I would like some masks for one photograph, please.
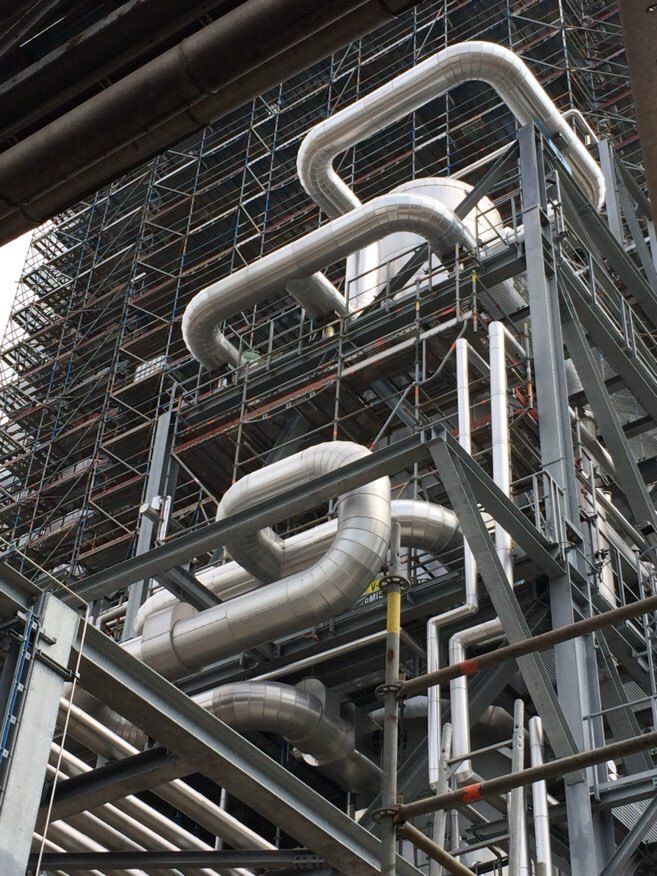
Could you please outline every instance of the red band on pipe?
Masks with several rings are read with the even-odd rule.
[[[480,783],[465,786],[462,790],[462,799],[463,803],[470,803],[478,801],[482,799],[481,794],[481,787]]]
[[[480,663],[478,658],[471,658],[463,661],[458,664],[459,670],[463,676],[469,675],[477,672],[480,668]]]

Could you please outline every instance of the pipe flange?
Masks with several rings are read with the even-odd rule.
[[[402,593],[406,592],[410,589],[410,585],[408,579],[402,576],[391,574],[382,577],[379,582],[379,589],[384,592],[391,586],[397,586]]]

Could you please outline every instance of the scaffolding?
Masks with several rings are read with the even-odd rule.
[[[643,561],[652,544],[644,494],[630,477],[608,475],[586,424],[591,389],[570,369],[567,390],[576,426],[574,482],[581,511],[566,507],[537,413],[534,359],[538,345],[530,324],[532,275],[520,233],[532,172],[556,231],[541,237],[540,264],[565,292],[564,325],[585,324],[591,349],[572,333],[567,340],[600,375],[630,450],[649,484],[657,480],[657,305],[648,288],[653,280],[654,228],[641,188],[643,179],[617,9],[613,2],[443,2],[424,3],[381,33],[370,35],[268,93],[46,225],[35,235],[2,348],[1,534],[6,562],[39,581],[47,571],[101,594],[93,609],[99,626],[117,640],[131,636],[137,606],[158,581],[158,572],[118,576],[113,586],[101,580],[105,570],[208,527],[226,490],[240,478],[304,447],[340,438],[381,451],[430,428],[443,434],[447,456],[468,475],[450,440],[459,431],[455,341],[467,342],[473,362],[470,389],[472,455],[479,478],[493,473],[487,326],[501,318],[506,323],[512,505],[534,533],[576,566],[564,604],[586,618],[655,594],[656,580]],[[319,227],[321,213],[298,185],[297,149],[309,128],[445,46],[477,38],[505,45],[522,57],[570,120],[602,163],[610,192],[606,221],[589,209],[544,130],[519,125],[499,97],[479,81],[461,85],[341,156],[338,171],[364,202],[418,176],[465,178],[503,217],[497,254],[454,251],[437,264],[426,246],[414,247],[379,266],[377,296],[355,318],[313,317],[291,298],[270,299],[228,320],[221,329],[243,358],[239,367],[208,372],[191,357],[181,337],[182,313],[198,290]],[[376,580],[354,608],[330,621],[206,667],[180,683],[189,695],[236,680],[291,678],[316,665],[330,690],[366,711],[375,707],[372,679],[381,680],[384,648],[381,626],[385,598]],[[623,721],[636,733],[657,727],[657,689],[653,661],[654,615],[646,610],[601,641],[610,682],[601,701],[581,666],[587,697],[568,718],[591,749],[620,738]],[[407,551],[397,572],[411,584],[412,606],[405,612],[397,675],[419,676],[425,670],[425,621],[458,602],[467,557],[461,544],[436,557],[417,548]],[[629,767],[613,781],[595,761],[591,794],[630,829],[639,824],[654,776],[654,762],[641,751],[644,772]],[[565,624],[555,613],[557,586],[548,600],[541,565],[529,549],[515,556],[516,595],[530,633]],[[393,470],[393,496],[456,506],[457,488],[445,478],[440,459],[428,456]],[[495,849],[501,873],[508,860],[505,820],[465,823],[451,818],[451,853],[464,857],[480,848]],[[292,536],[335,516],[335,504],[326,502],[277,524],[281,536]],[[190,575],[222,561],[221,552],[204,546],[179,564]],[[327,275],[349,299],[356,279],[334,265]],[[563,687],[564,650],[558,660],[541,664],[544,677]],[[494,600],[482,599],[481,621],[503,615]],[[600,520],[625,533],[638,553],[610,537]],[[358,654],[358,673],[338,655],[341,646]],[[461,762],[446,746],[441,763],[445,773]],[[382,801],[374,799],[361,822],[370,827]],[[554,856],[566,860],[565,840],[555,831]],[[412,751],[402,765],[401,792],[414,764]],[[478,228],[490,222],[486,208],[474,208]],[[498,676],[491,701],[507,687],[508,677]],[[247,821],[253,814],[234,801],[234,810]],[[491,637],[475,642],[475,654],[491,645]],[[512,681],[516,695],[524,695],[523,681]],[[642,851],[646,874],[654,858]]]

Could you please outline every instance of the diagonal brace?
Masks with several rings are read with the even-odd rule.
[[[468,543],[477,561],[478,568],[509,642],[514,643],[532,635],[515,595],[506,577],[478,507],[476,499],[460,461],[452,453],[446,442],[438,442],[430,448],[432,456]],[[553,749],[558,757],[574,754],[577,750],[574,740],[541,660],[537,653],[517,659],[518,665],[529,692],[543,721]]]

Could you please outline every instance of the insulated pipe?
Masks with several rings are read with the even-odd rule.
[[[452,510],[439,505],[419,500],[398,499],[391,502],[391,520],[401,525],[402,547],[413,548],[435,553],[451,550],[457,546],[460,540],[460,529],[457,518]],[[332,519],[303,532],[283,539],[281,574],[286,576],[301,571],[327,551],[335,538],[337,530],[337,519]],[[226,601],[245,592],[255,589],[261,583],[247,572],[236,562],[229,562],[222,565],[201,570],[196,576],[206,587]],[[136,632],[141,633],[146,617],[176,604],[179,600],[168,591],[162,588],[146,600],[138,612],[135,623]],[[234,543],[233,548],[241,553],[240,548]]]
[[[601,171],[573,130],[565,120],[524,62],[512,52],[496,44],[480,41],[470,41],[445,48],[313,128],[305,138],[298,153],[297,168],[300,181],[306,191],[329,216],[342,215],[358,207],[361,202],[332,168],[335,157],[389,126],[455,86],[475,79],[493,86],[522,126],[538,119],[551,137],[559,137],[559,147],[578,182],[598,211],[604,203],[605,183]]]
[[[350,726],[337,715],[328,715],[319,698],[308,691],[275,682],[254,682],[246,681],[228,684],[194,697],[195,701],[230,726],[241,731],[262,730],[280,735],[321,764],[334,762],[345,757],[353,751]]]
[[[68,851],[107,852],[105,847],[80,831],[61,821],[55,821],[48,826],[48,838]],[[144,871],[135,869],[123,870],[103,869],[104,876],[147,876]]]
[[[493,476],[496,484],[506,495],[510,497],[511,485],[510,452],[508,405],[508,389],[506,363],[506,337],[503,323],[495,321],[490,323],[488,331],[489,335],[490,389]],[[496,523],[495,532],[496,550],[507,579],[512,582],[513,578],[512,539],[500,525]]]
[[[237,849],[251,849],[272,850],[276,847],[186,783],[181,780],[175,780],[152,790],[156,795],[185,814],[202,827],[212,834],[220,837]],[[76,705],[61,699],[58,723],[61,725],[70,709],[69,727],[69,735],[94,752],[109,759],[119,759],[139,753],[139,749],[122,739]]]
[[[142,637],[126,643],[127,649],[167,677],[180,677],[201,666],[286,634],[305,628],[332,617],[351,606],[376,576],[386,556],[390,534],[390,483],[387,476],[351,491],[337,500],[338,533],[327,553],[309,568],[278,580],[265,588],[248,593],[194,616],[191,607],[178,606],[148,617],[144,624]],[[304,450],[247,477],[253,486],[250,498],[278,495],[296,484],[329,472],[368,455],[370,450],[349,442],[328,442]]]
[[[533,816],[535,836],[536,860],[536,876],[552,876],[552,863],[547,789],[545,779],[532,783]],[[540,717],[534,716],[529,721],[530,766],[537,766],[543,763],[543,725]]]
[[[408,0],[302,0],[249,0],[95,95],[7,150],[0,159],[0,216],[0,243],[37,225],[121,175],[253,99],[277,83],[308,68],[317,61],[388,21],[414,4]]]
[[[287,282],[285,287],[287,292],[298,301],[311,316],[318,316],[335,313],[341,316],[349,316],[350,309],[344,295],[320,271],[302,279],[292,279]]]
[[[39,851],[42,846],[45,851],[59,853],[63,853],[67,851],[64,847],[55,843],[51,840],[36,833],[33,836],[32,850],[34,854],[38,855]],[[76,876],[104,876],[99,870],[76,870]],[[52,871],[55,876],[67,876],[69,875],[60,870]]]
[[[465,601],[462,605],[429,619],[427,623],[427,672],[438,672],[440,659],[439,650],[439,630],[441,626],[460,621],[478,611],[477,568],[473,553],[464,540],[464,571]],[[469,454],[471,451],[471,417],[470,412],[468,344],[467,340],[458,338],[455,346],[456,362],[457,394],[459,443]],[[433,791],[437,790],[440,774],[441,726],[440,705],[440,687],[436,685],[427,689],[428,703],[428,760],[429,786]]]
[[[449,251],[456,243],[471,251],[476,245],[473,236],[451,210],[433,199],[415,195],[381,195],[348,214],[337,218],[297,241],[290,243],[202,290],[191,301],[183,314],[182,331],[186,345],[196,360],[210,370],[225,364],[219,325],[224,320],[280,291],[290,279],[302,279],[318,271],[327,264],[344,257],[383,237],[398,231],[410,231],[424,237],[438,254]]]

